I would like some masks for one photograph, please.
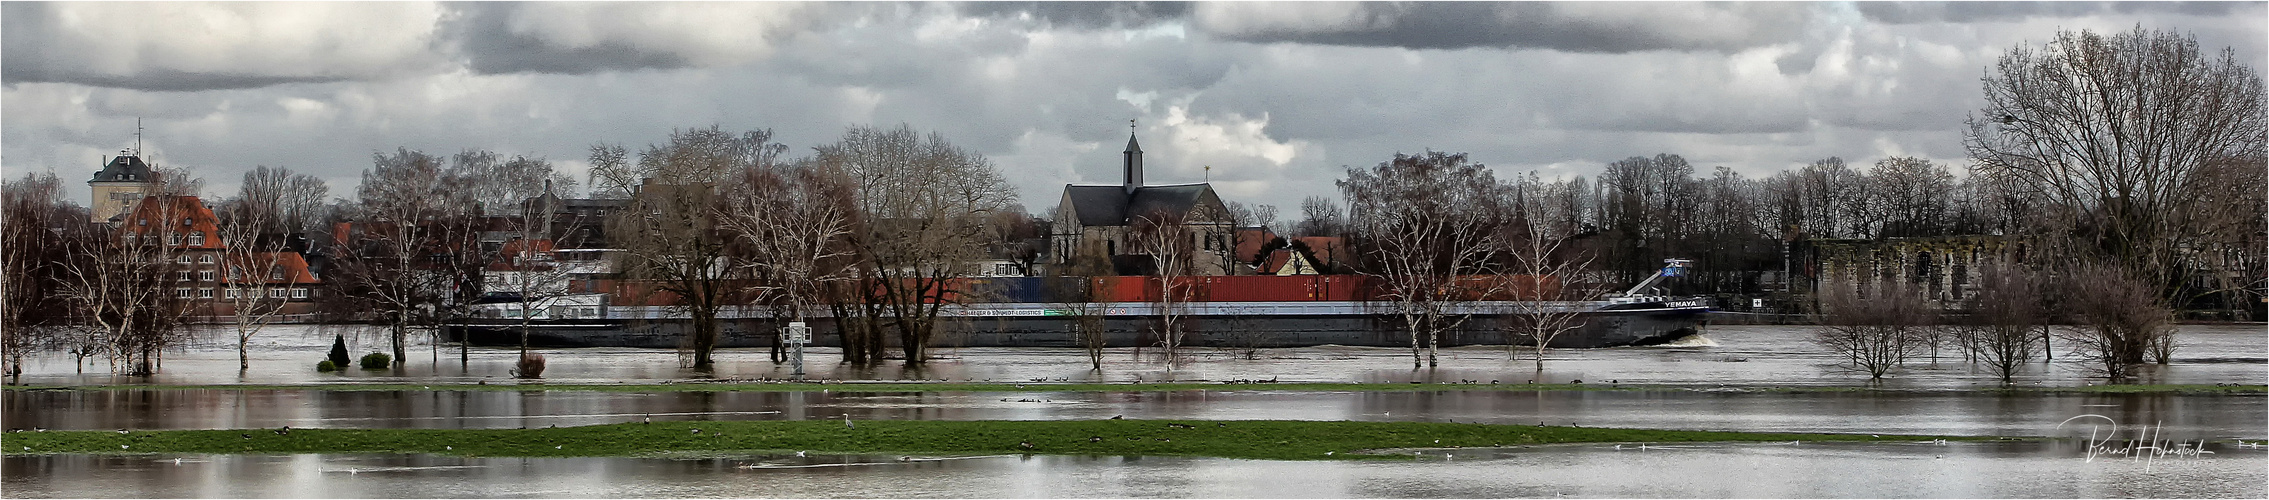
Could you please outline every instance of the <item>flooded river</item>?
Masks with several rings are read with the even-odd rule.
[[[191,390],[13,391],[5,393],[6,421],[9,428],[102,429],[355,428],[508,428],[605,424],[646,420],[754,420],[851,418],[862,420],[1046,420],[1126,418],[1151,419],[1433,421],[1735,431],[2045,436],[2054,434],[2060,421],[2093,413],[2126,425],[2158,425],[2170,439],[2269,438],[2269,399],[2257,394],[2228,396],[2032,394],[2008,396],[1958,392],[1888,393],[1802,393],[1543,391],[1352,392],[1286,392],[1270,391],[1091,393],[962,393],[584,392]]]
[[[829,497],[985,498],[1140,497],[1318,498],[1679,497],[1930,497],[1979,498],[2034,497],[2187,497],[2262,498],[2269,480],[2269,460],[2261,449],[2209,444],[2209,454],[2152,457],[2090,456],[2077,443],[1788,443],[1654,447],[1598,445],[1429,451],[1410,461],[1267,461],[1174,457],[1065,456],[906,457],[809,457],[752,456],[678,460],[625,458],[469,458],[414,455],[251,455],[43,456],[0,458],[0,475],[9,497]]]
[[[1720,326],[1676,346],[1550,350],[1542,373],[1527,350],[1512,354],[1500,346],[1442,349],[1438,368],[1414,369],[1409,349],[1335,346],[1255,350],[1191,348],[1172,369],[1158,360],[1157,350],[1111,349],[1104,354],[1102,370],[1092,370],[1084,350],[1048,348],[942,348],[925,369],[911,370],[895,360],[870,369],[841,365],[839,349],[814,349],[806,355],[808,377],[819,380],[1084,381],[1234,380],[1238,379],[1321,382],[1500,381],[1504,383],[1602,381],[1645,384],[1846,386],[1866,384],[1866,376],[1838,366],[1839,358],[1807,340],[1812,327],[1766,326]],[[336,333],[347,335],[353,355],[390,350],[376,331],[365,327],[322,327],[287,325],[253,339],[251,369],[240,372],[232,333],[225,341],[210,336],[166,354],[161,374],[149,377],[114,377],[99,361],[77,371],[69,356],[49,355],[32,358],[21,383],[49,385],[124,384],[288,384],[374,382],[496,383],[508,381],[516,350],[474,347],[461,356],[454,346],[414,345],[404,371],[314,372]],[[770,362],[765,349],[724,349],[717,352],[717,367],[708,373],[681,368],[679,352],[651,349],[582,348],[537,350],[549,358],[545,379],[554,383],[660,382],[695,379],[785,379],[793,367]],[[2173,364],[2142,366],[2137,381],[2145,383],[2264,383],[2269,380],[2269,337],[2260,325],[2182,325]],[[1997,386],[1999,381],[1949,348],[1933,359],[1925,355],[1881,382],[1891,388],[1956,388]],[[2082,385],[2090,382],[2090,366],[2073,361],[2060,342],[2054,362],[2029,364],[2016,379],[2019,385]]]
[[[1600,445],[1436,452],[1417,461],[1309,462],[1117,456],[596,458],[542,459],[375,455],[282,455],[10,456],[0,459],[0,479],[9,497],[688,497],[1542,497],[2264,497],[2269,461],[2261,448],[2231,440],[2269,438],[2269,397],[2258,395],[2170,395],[2001,394],[1961,390],[2000,384],[1951,350],[1901,368],[1871,392],[1759,392],[1742,386],[1863,386],[1866,376],[1836,366],[1836,358],[1807,341],[1808,327],[1724,326],[1671,346],[1551,351],[1541,372],[1528,353],[1483,347],[1444,350],[1439,368],[1413,369],[1408,349],[1327,347],[1246,351],[1194,348],[1174,367],[1161,364],[1154,350],[1109,349],[1097,371],[1080,349],[940,349],[941,357],[917,372],[895,362],[860,370],[839,364],[839,351],[818,348],[807,355],[810,378],[824,380],[1109,381],[1447,382],[1661,384],[1693,390],[1628,392],[1512,391],[1288,392],[1257,385],[1234,391],[1102,393],[658,392],[212,390],[163,388],[187,384],[510,383],[511,349],[472,349],[460,365],[454,347],[417,344],[404,371],[313,372],[335,332],[348,334],[355,355],[384,349],[377,335],[357,329],[294,326],[256,338],[251,369],[239,372],[234,345],[210,339],[167,353],[162,374],[146,378],[116,377],[95,363],[81,374],[68,357],[36,357],[21,382],[41,385],[156,384],[143,390],[0,392],[0,415],[11,429],[200,429],[274,427],[403,428],[513,428],[662,420],[880,419],[1023,420],[1139,418],[1433,421],[1744,431],[2085,437],[2091,432],[2153,430],[2160,439],[2204,443],[2206,452],[2152,459],[2094,456],[2080,442],[1700,445],[1636,450]],[[716,371],[681,369],[676,351],[626,349],[550,349],[546,383],[619,383],[786,378],[792,368],[767,361],[764,350],[721,350]],[[2190,384],[2269,383],[2269,337],[2256,325],[2184,325],[2174,363],[2143,367],[2141,382]],[[2100,384],[2059,348],[2055,361],[2026,366],[2019,386]]]

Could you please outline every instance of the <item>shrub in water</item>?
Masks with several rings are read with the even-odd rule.
[[[532,379],[540,377],[546,366],[546,361],[543,355],[530,353],[524,355],[520,358],[514,371],[515,377]]]
[[[388,368],[391,360],[390,356],[382,353],[374,352],[368,354],[360,359],[360,366],[364,369],[375,370]]]
[[[335,342],[328,354],[327,359],[336,367],[347,367],[351,361],[342,336],[335,336]]]
[[[320,372],[333,372],[339,370],[336,364],[329,360],[325,360],[320,362],[316,365],[316,369]]]

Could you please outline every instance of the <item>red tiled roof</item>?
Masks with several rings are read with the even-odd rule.
[[[182,234],[182,243],[171,245],[178,248],[193,249],[225,249],[218,234],[217,219],[211,210],[205,207],[197,197],[181,195],[166,196],[152,195],[135,204],[122,220],[121,234],[132,234],[142,238],[168,238],[168,234]],[[203,234],[202,243],[194,244],[197,240],[188,236],[194,234]]]

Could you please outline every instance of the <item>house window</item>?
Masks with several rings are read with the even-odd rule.
[[[176,261],[181,264],[189,264],[193,262],[192,258],[193,257],[187,254],[184,254],[177,257]]]
[[[285,298],[287,295],[287,290],[279,288],[277,289],[271,289],[271,298]]]
[[[202,264],[211,264],[215,262],[214,256],[208,254],[199,257],[198,262]]]
[[[291,297],[297,299],[303,299],[308,297],[308,291],[304,288],[293,288],[291,291]]]
[[[168,236],[168,245],[180,245],[182,242],[182,235],[177,233],[170,233]]]
[[[182,221],[181,225],[185,226],[189,226],[193,225],[193,219],[186,217],[181,220]]]
[[[209,270],[201,270],[203,271],[198,271],[200,280],[203,281],[214,281],[215,275],[215,271]]]
[[[177,288],[176,290],[178,298],[191,298],[191,289],[187,288]]]
[[[190,233],[190,245],[195,246],[203,246],[205,243],[205,235],[202,231]]]
[[[191,280],[191,273],[187,271],[182,271],[178,273],[178,281],[186,282]]]
[[[236,299],[241,297],[240,290],[235,288],[229,288],[225,290],[225,298],[232,299]]]
[[[138,219],[137,226],[147,226],[149,221],[145,218],[142,219]]]
[[[284,280],[284,269],[280,266],[272,266],[270,276],[270,281]]]
[[[212,288],[201,288],[198,292],[198,297],[200,298],[209,299],[214,297],[213,290]]]

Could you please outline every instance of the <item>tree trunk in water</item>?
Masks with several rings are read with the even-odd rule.
[[[240,374],[248,370],[249,366],[249,360],[246,346],[244,341],[240,339],[239,347],[240,369]]]
[[[694,368],[706,370],[712,367],[713,363],[711,353],[716,341],[716,329],[714,313],[699,315],[695,318],[693,348],[695,352]]]
[[[391,333],[392,341],[392,350],[394,358],[397,362],[394,366],[395,371],[401,371],[406,360],[406,351],[404,346],[406,339],[406,318],[400,318],[404,320],[393,325]],[[350,359],[353,358],[350,351]],[[340,368],[344,370],[345,366]]]

